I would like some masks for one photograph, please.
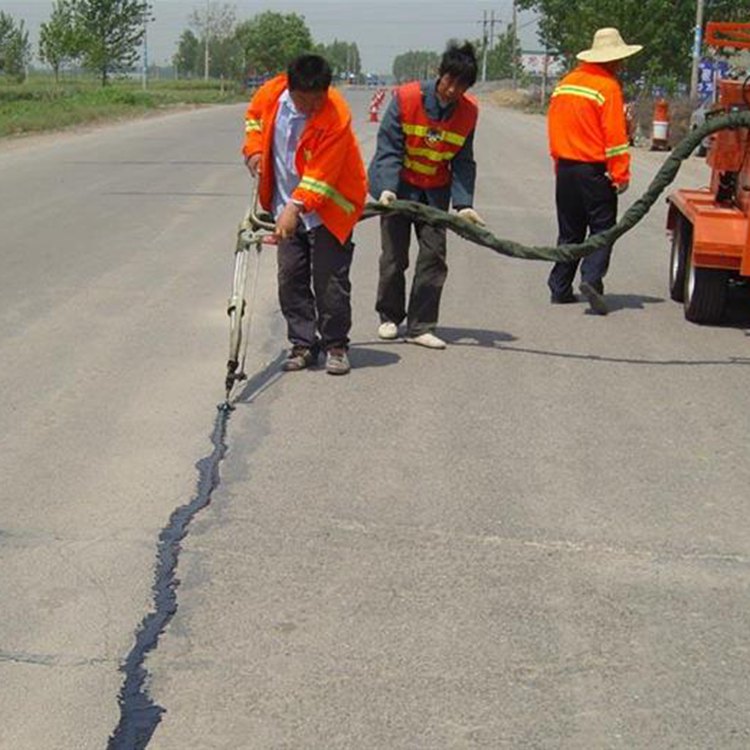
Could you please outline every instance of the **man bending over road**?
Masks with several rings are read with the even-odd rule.
[[[318,55],[304,54],[290,62],[287,72],[265,83],[252,98],[247,110],[243,154],[250,173],[259,179],[259,202],[263,209],[274,213],[278,238],[278,292],[281,309],[287,324],[291,351],[283,367],[287,371],[299,371],[317,363],[321,349],[326,352],[326,371],[333,375],[345,375],[351,370],[347,354],[351,324],[350,269],[353,251],[352,230],[361,215],[367,192],[365,168],[352,126],[350,110],[342,95],[331,87],[332,73],[329,64]]]

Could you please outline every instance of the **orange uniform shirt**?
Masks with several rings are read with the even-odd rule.
[[[297,147],[295,165],[301,179],[291,198],[302,203],[304,212],[316,211],[327,228],[343,243],[362,214],[367,192],[366,174],[356,137],[353,130],[350,110],[343,96],[333,88],[329,88],[325,104],[320,111],[309,118],[301,134]],[[273,158],[272,153],[275,120],[281,95],[287,88],[286,75],[279,75],[266,83],[256,92],[247,108],[243,152],[245,157],[260,153],[259,203],[265,210],[271,210],[274,186]]]
[[[562,79],[553,92],[548,112],[548,131],[550,152],[554,160],[562,158],[579,161],[604,163],[614,184],[622,184],[630,181],[630,157],[628,151],[628,139],[621,86],[615,75],[601,65],[590,63],[582,63]]]

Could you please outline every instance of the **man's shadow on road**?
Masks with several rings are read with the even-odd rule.
[[[490,348],[497,348],[501,344],[519,340],[515,335],[502,331],[496,331],[484,329],[466,328],[461,328],[438,326],[437,334],[452,346],[476,346]]]
[[[482,329],[441,327],[436,332],[451,346],[475,346],[493,349],[503,352],[537,356],[554,359],[577,360],[601,363],[613,363],[639,365],[684,366],[701,366],[734,365],[750,366],[750,357],[742,355],[718,359],[703,360],[699,359],[660,359],[638,358],[623,356],[607,356],[591,353],[579,353],[567,351],[557,351],[514,345],[518,338],[506,332]]]
[[[382,367],[397,364],[402,358],[391,351],[386,351],[370,348],[353,342],[349,351],[349,357],[351,362],[352,368],[361,369],[371,367]]]
[[[605,292],[604,298],[610,314],[617,311],[627,309],[645,309],[646,304],[661,304],[666,301],[664,298],[632,294],[609,294]],[[585,298],[580,294],[582,304],[587,305]],[[586,314],[596,314],[588,308]]]

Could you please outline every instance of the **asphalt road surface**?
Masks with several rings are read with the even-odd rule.
[[[249,360],[251,379],[221,431],[229,288],[236,227],[248,202],[249,181],[239,159],[243,106],[185,112],[82,132],[20,140],[0,145],[0,441],[0,749],[27,750],[119,747],[268,749],[619,748],[750,748],[750,575],[748,409],[750,301],[739,289],[725,326],[690,325],[667,293],[668,244],[663,201],[617,245],[606,284],[611,315],[590,316],[585,305],[550,306],[546,286],[547,263],[511,260],[452,236],[439,332],[450,344],[444,352],[378,341],[374,305],[379,245],[377,219],[358,225],[353,273],[352,374],[336,379],[319,370],[281,374],[286,332],[276,302],[274,250],[262,253]],[[553,182],[542,117],[485,105],[478,126],[478,208],[495,234],[529,244],[554,243]],[[664,156],[636,148],[633,184],[622,205],[641,195]],[[368,91],[350,95],[366,160],[372,155],[376,125],[367,122]],[[172,619],[168,584],[153,581],[178,550],[176,610]],[[707,167],[694,157],[678,177],[686,187],[707,184]],[[143,683],[146,693],[121,691],[127,674]]]

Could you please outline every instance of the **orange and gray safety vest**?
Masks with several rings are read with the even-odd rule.
[[[450,118],[444,121],[435,121],[428,117],[423,106],[420,82],[411,82],[401,86],[396,90],[401,117],[401,125],[404,135],[405,150],[401,178],[406,182],[425,189],[445,186],[451,182],[450,160],[457,154],[476,125],[478,109],[475,99],[465,94],[459,100]]]
[[[615,75],[601,65],[584,62],[563,78],[553,91],[548,112],[548,131],[550,152],[555,161],[562,159],[586,162],[605,163],[607,171],[615,184],[627,183],[630,178],[630,157],[628,152],[629,142],[626,125],[621,86]]]

